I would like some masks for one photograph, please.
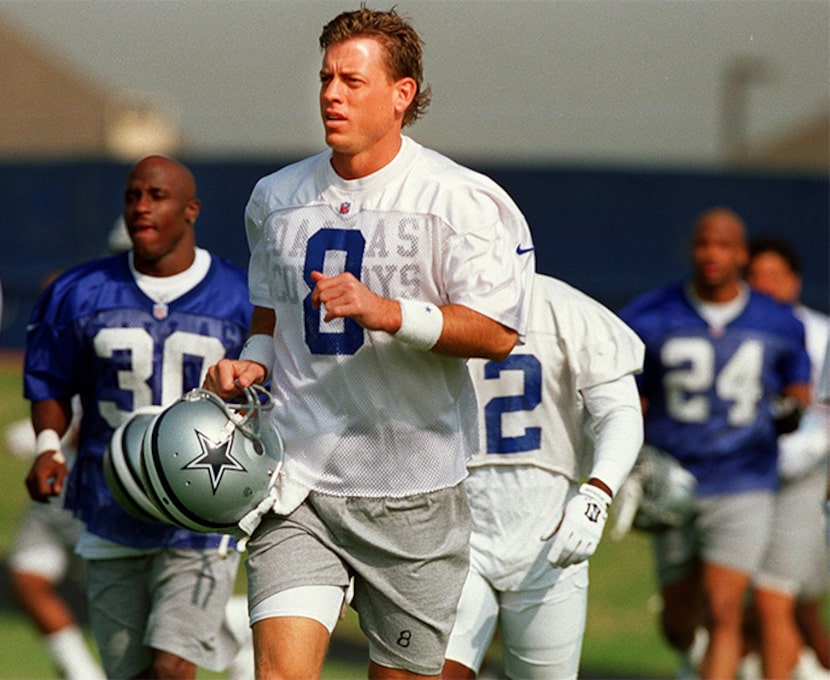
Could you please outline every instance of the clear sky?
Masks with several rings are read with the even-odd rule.
[[[461,159],[556,162],[587,161],[710,164],[723,159],[724,91],[737,87],[727,74],[735,60],[747,60],[756,67],[745,88],[745,133],[750,147],[760,147],[790,130],[828,114],[830,0],[396,0],[398,11],[410,17],[425,41],[425,73],[434,93],[431,111],[408,132],[419,141]],[[107,89],[155,101],[179,119],[189,154],[221,156],[292,155],[317,151],[323,143],[316,102],[320,53],[316,42],[323,23],[359,3],[322,0],[0,0],[0,17]],[[391,3],[368,2],[371,7],[388,8]]]

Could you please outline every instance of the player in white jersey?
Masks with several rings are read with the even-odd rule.
[[[494,182],[402,136],[402,128],[425,111],[429,93],[423,86],[420,37],[396,11],[381,12],[364,8],[339,15],[323,28],[320,109],[329,150],[259,180],[245,211],[250,251],[249,288],[255,308],[250,337],[238,361],[223,361],[210,369],[204,386],[228,398],[249,384],[271,378],[276,404],[273,413],[285,441],[285,462],[275,488],[274,513],[267,513],[248,544],[248,584],[258,676],[317,676],[350,579],[354,577],[354,607],[369,641],[370,677],[439,676],[457,601],[467,571],[469,510],[463,486],[466,459],[475,451],[475,401],[465,357],[505,358],[524,332],[534,261],[530,232],[517,206]]]
[[[773,607],[772,621],[780,621],[795,616],[804,644],[811,649],[825,670],[830,669],[830,636],[823,622],[821,603],[828,586],[827,580],[828,548],[823,538],[822,516],[820,500],[824,497],[828,466],[830,409],[816,400],[815,392],[830,332],[830,320],[827,316],[800,303],[801,283],[801,268],[799,256],[788,243],[775,237],[762,237],[751,242],[747,279],[752,287],[768,294],[780,302],[793,306],[794,313],[804,324],[806,344],[812,367],[813,403],[804,414],[797,431],[780,436],[778,469],[781,480],[771,541],[764,564],[756,580],[760,587],[758,606]],[[793,638],[791,653],[796,655],[803,642]],[[776,631],[779,637],[785,633]]]
[[[577,677],[587,609],[588,561],[601,537],[609,503],[632,468],[643,439],[642,415],[634,375],[642,369],[644,346],[637,336],[604,306],[564,282],[536,274],[526,344],[518,347],[502,362],[475,359],[468,362],[479,402],[480,452],[468,463],[470,474],[466,482],[472,510],[471,563],[446,655],[443,678],[475,678],[498,626],[507,677],[560,679]]]

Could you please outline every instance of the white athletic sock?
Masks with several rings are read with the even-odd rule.
[[[752,651],[743,656],[740,662],[737,674],[738,680],[757,680],[763,677],[761,658],[758,652]]]
[[[104,673],[90,651],[80,629],[75,626],[70,626],[44,637],[45,643],[54,660],[67,680],[107,680]]]
[[[826,680],[830,679],[830,670],[823,668],[817,658],[814,652],[811,648],[804,646],[800,654],[798,662],[792,674],[793,680]]]
[[[679,653],[680,666],[678,671],[677,678],[681,680],[694,680],[699,678],[699,669],[706,651],[708,644],[708,632],[703,627],[698,627],[695,632],[693,641],[689,649],[684,652]]]
[[[688,651],[689,657],[693,664],[699,668],[702,662],[708,647],[709,639],[708,631],[702,627],[698,627],[695,632],[693,641]]]

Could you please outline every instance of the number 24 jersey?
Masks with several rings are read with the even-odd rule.
[[[788,307],[752,291],[742,311],[722,329],[712,329],[688,300],[684,285],[678,284],[643,295],[622,309],[619,315],[637,332],[646,344],[644,371],[639,380],[641,394],[647,399],[645,441],[671,453],[698,479],[698,492],[703,495],[777,488],[777,441],[772,412],[772,401],[788,384],[809,382],[810,365],[804,342],[804,328]]]

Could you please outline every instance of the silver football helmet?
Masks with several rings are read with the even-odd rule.
[[[113,496],[120,506],[133,516],[145,521],[166,522],[167,518],[158,509],[147,493],[147,483],[142,464],[142,444],[145,431],[148,425],[161,410],[161,406],[149,406],[135,411],[114,431],[103,460],[103,469],[106,483]]]
[[[657,531],[682,525],[694,515],[694,503],[697,479],[668,453],[651,445],[645,444],[640,451],[631,476],[638,481],[641,491],[639,505],[633,519],[633,526],[646,531]]]
[[[277,478],[284,454],[282,438],[275,425],[262,412],[274,407],[270,393],[259,385],[244,389],[244,403],[227,403],[211,391],[195,388],[155,416],[147,429],[142,448],[142,458],[148,482],[148,492],[170,523],[197,532],[240,534],[238,523],[268,497]]]

